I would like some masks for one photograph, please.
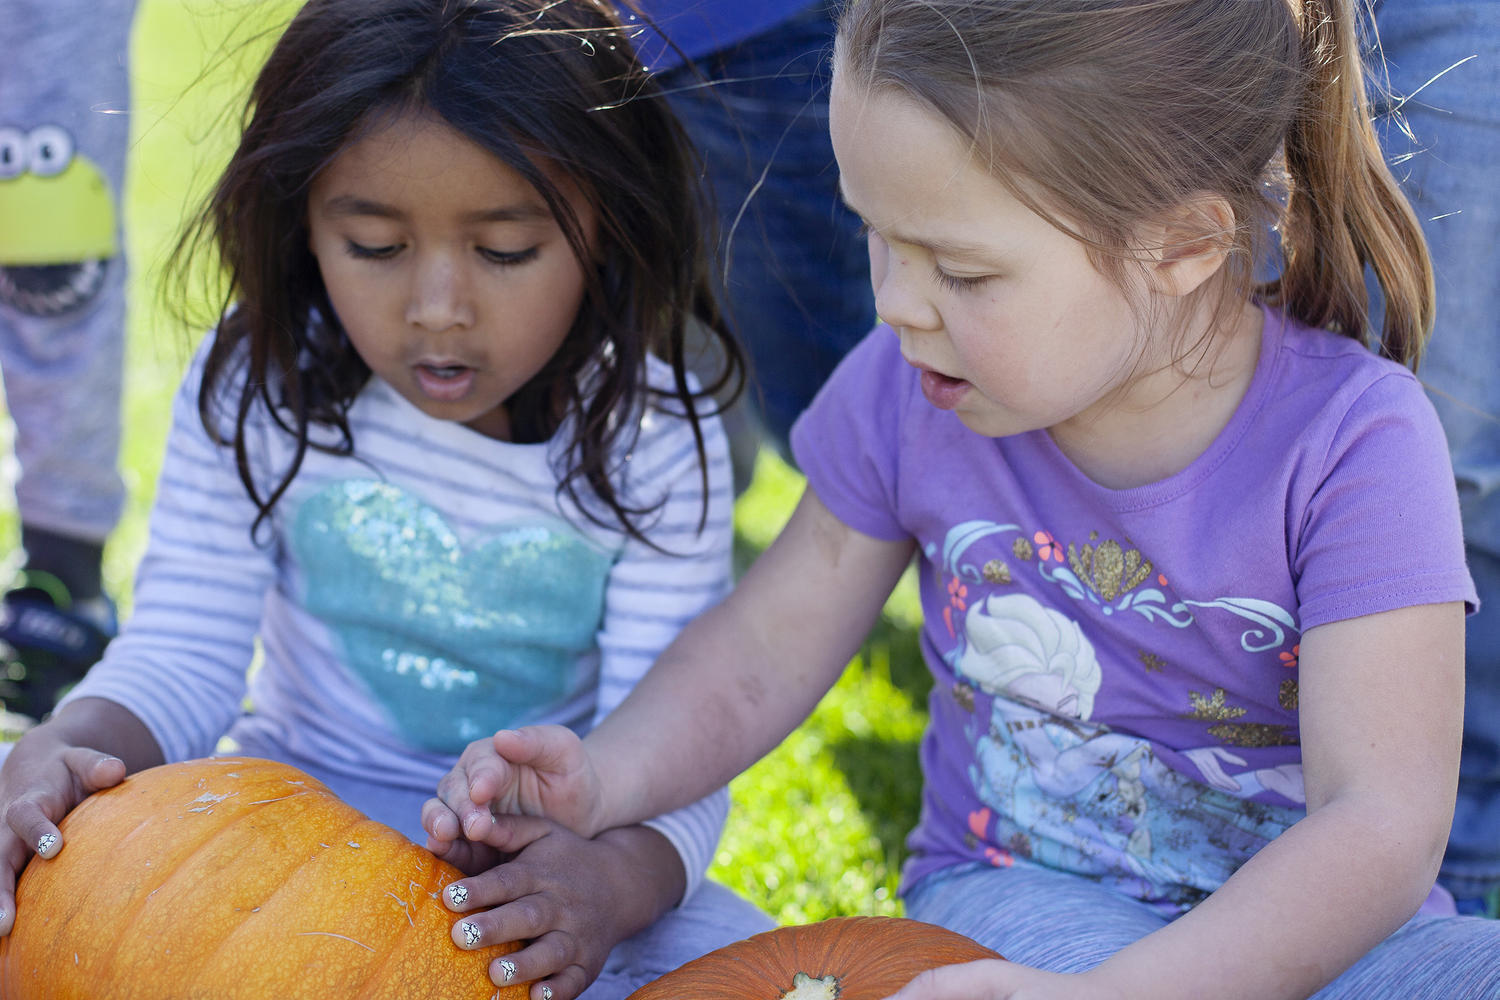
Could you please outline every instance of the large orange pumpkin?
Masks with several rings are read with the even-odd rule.
[[[627,1000],[879,1000],[898,991],[919,973],[940,966],[1002,956],[969,938],[936,925],[895,917],[838,917],[807,925],[782,927],[736,942],[684,965],[635,991]]]
[[[65,848],[52,861],[32,860],[18,883],[16,928],[0,944],[0,996],[8,1000],[355,1000],[526,1000],[525,985],[497,989],[488,979],[488,963],[517,944],[466,953],[449,938],[455,915],[445,908],[438,893],[461,873],[395,831],[366,817],[296,768],[265,760],[209,759],[148,769],[86,800],[61,822]]]

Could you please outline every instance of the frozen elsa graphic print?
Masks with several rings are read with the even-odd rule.
[[[1166,669],[1108,662],[1112,641],[1103,655],[1078,621],[1027,592],[1035,587],[1064,597],[1084,615],[1104,616],[1111,626],[1146,633],[1164,627],[1173,638],[1200,625],[1185,603],[1136,593],[1135,598],[1156,610],[1129,615],[1134,599],[1093,571],[1092,557],[1120,548],[1065,546],[1039,531],[1044,549],[1031,559],[1030,546],[1011,547],[1003,573],[993,557],[980,560],[989,571],[975,573],[967,543],[950,536],[945,567],[965,599],[949,602],[954,647],[947,656],[962,703],[974,706],[965,732],[973,753],[968,776],[981,807],[968,817],[973,840],[991,864],[1035,863],[1097,878],[1174,911],[1201,899],[1253,853],[1301,816],[1303,796],[1298,762],[1252,767],[1236,742],[1247,730],[1202,724],[1227,697],[1222,687],[1203,695],[1196,727],[1212,742],[1175,749],[1121,728],[1150,689],[1173,686]],[[987,550],[983,538],[1011,534],[998,524],[978,533],[973,523],[954,529]],[[1111,702],[1113,723],[1098,718],[1101,697]],[[1183,715],[1193,716],[1193,692],[1186,693]],[[1147,692],[1132,681],[1148,679]]]

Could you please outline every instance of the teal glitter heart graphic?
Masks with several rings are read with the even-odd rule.
[[[512,527],[467,548],[434,508],[396,486],[376,481],[356,480],[333,483],[304,500],[294,519],[291,542],[306,577],[306,608],[338,636],[350,668],[364,681],[410,743],[430,750],[454,753],[478,737],[523,722],[576,691],[580,657],[593,647],[602,616],[604,590],[613,559],[561,521]]]

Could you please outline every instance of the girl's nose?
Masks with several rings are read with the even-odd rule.
[[[454,328],[471,326],[474,322],[474,305],[463,267],[443,255],[418,262],[407,306],[406,322],[433,332],[439,332]]]
[[[893,249],[876,234],[870,233],[869,251],[876,312],[882,321],[892,326],[929,331],[941,329],[941,318],[928,296],[921,263]]]

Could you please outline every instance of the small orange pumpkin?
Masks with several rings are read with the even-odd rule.
[[[215,758],[151,768],[87,799],[60,823],[65,847],[54,860],[30,862],[18,883],[16,928],[0,944],[0,996],[10,1000],[272,1000],[377,1000],[526,1000],[524,984],[497,989],[488,978],[488,962],[519,947],[513,943],[474,952],[461,951],[449,937],[454,918],[438,894],[462,873],[393,830],[364,816],[311,777],[287,765],[265,760]]]
[[[838,917],[811,924],[777,928],[727,946],[688,963],[633,992],[628,1000],[882,1000],[900,989],[919,973],[940,966],[1002,956],[965,936],[929,923],[894,917]]]

